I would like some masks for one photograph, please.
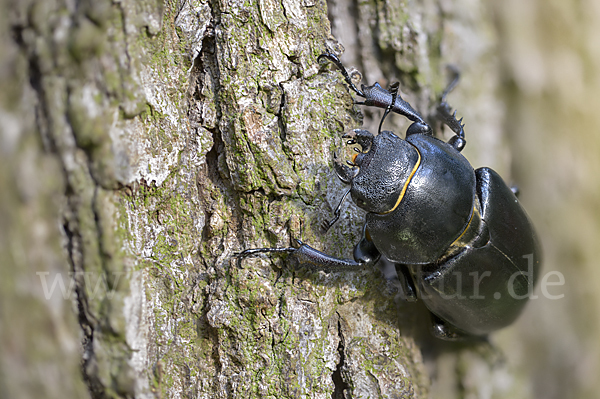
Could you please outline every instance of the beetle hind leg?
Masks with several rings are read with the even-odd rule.
[[[431,318],[431,324],[430,328],[433,336],[439,339],[447,341],[452,341],[481,340],[485,340],[488,338],[485,336],[475,336],[462,331],[452,325],[434,314],[430,312]]]
[[[396,264],[396,271],[398,279],[403,292],[404,300],[408,302],[416,302],[418,296],[416,287],[413,279],[407,266],[403,264]]]

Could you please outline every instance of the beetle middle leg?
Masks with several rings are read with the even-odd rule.
[[[365,228],[363,228],[363,237],[355,247],[353,252],[354,258],[353,260],[334,257],[317,250],[299,240],[296,240],[298,247],[278,248],[260,248],[248,249],[233,255],[240,260],[246,257],[253,257],[265,253],[277,253],[288,254],[288,258],[299,267],[306,267],[315,270],[321,270],[329,272],[360,270],[365,268],[374,266],[381,256],[379,252],[376,248]]]
[[[259,254],[266,253],[285,253],[289,254],[288,259],[294,263],[296,267],[306,267],[313,270],[322,270],[328,272],[336,272],[343,271],[360,270],[372,265],[379,259],[378,253],[375,261],[369,258],[363,259],[344,259],[331,256],[324,253],[298,240],[298,248],[291,247],[287,248],[261,248],[249,249],[233,255],[240,259],[247,257],[253,257]]]

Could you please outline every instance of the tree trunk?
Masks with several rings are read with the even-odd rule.
[[[378,269],[347,273],[298,274],[280,255],[235,261],[231,255],[249,247],[287,247],[296,237],[329,254],[348,258],[360,236],[364,213],[349,201],[343,205],[341,219],[326,235],[320,232],[321,221],[329,220],[345,189],[331,170],[332,153],[343,144],[341,133],[361,125],[376,132],[382,112],[357,107],[339,71],[316,58],[326,50],[342,53],[345,65],[362,72],[363,84],[401,82],[402,96],[428,116],[446,82],[444,66],[451,62],[462,70],[463,82],[449,99],[467,124],[467,156],[475,167],[490,165],[510,181],[510,153],[503,132],[504,109],[499,95],[501,62],[492,11],[482,2],[462,0],[450,4],[444,0],[355,2],[343,0],[226,1],[64,0],[2,1],[7,11],[0,21],[3,91],[0,95],[3,167],[0,173],[0,236],[1,262],[0,389],[8,397],[90,397],[297,398],[328,398],[525,397],[529,389],[500,358],[502,349],[488,344],[454,345],[429,338],[427,313],[422,305],[404,303],[396,285]],[[407,124],[400,115],[387,118],[385,128],[403,134]]]

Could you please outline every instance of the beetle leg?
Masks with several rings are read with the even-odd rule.
[[[429,125],[423,122],[413,122],[408,128],[406,132],[406,138],[414,134],[422,134],[426,135],[431,136],[433,135],[433,131]]]
[[[299,240],[296,240],[298,248],[291,247],[287,248],[261,248],[249,249],[233,255],[240,260],[246,257],[252,257],[264,253],[288,253],[291,261],[295,263],[297,267],[303,266],[315,270],[322,270],[326,272],[331,272],[360,270],[368,267],[372,267],[380,258],[380,254],[371,239],[365,227],[363,229],[363,237],[354,248],[354,260],[337,258],[326,254],[315,249]]]
[[[449,64],[446,67],[450,74],[451,79],[441,96],[441,101],[444,102],[446,97],[457,85],[460,79],[460,73],[459,69],[455,65]]]
[[[366,227],[366,223],[363,227],[363,236],[361,240],[355,245],[353,253],[354,259],[355,259],[366,264],[373,265],[378,261],[381,255],[379,251],[375,246]]]
[[[447,142],[460,152],[465,147],[466,143],[464,131],[464,124],[462,124],[462,118],[459,120],[456,119],[456,111],[452,112],[451,108],[446,101],[446,97],[450,92],[458,83],[460,76],[460,74],[457,68],[453,66],[448,66],[448,69],[451,73],[451,81],[441,95],[440,102],[437,107],[437,118],[439,119],[451,129],[456,134]]]
[[[364,93],[359,89],[356,86],[352,81],[350,76],[341,62],[341,61],[335,54],[331,53],[325,53],[320,55],[317,59],[318,63],[323,57],[327,59],[335,64],[342,74],[345,80],[353,91],[362,97],[365,97]]]
[[[378,82],[371,86],[366,86],[362,85],[362,89],[365,97],[364,105],[387,109],[392,104],[391,111],[404,116],[413,122],[417,122],[431,130],[421,115],[406,101],[402,97],[398,91],[394,97],[393,93],[381,87]]]
[[[248,257],[255,257],[256,255],[268,253],[285,253],[289,254],[289,259],[298,267],[303,266],[315,270],[323,270],[328,272],[332,272],[348,270],[357,270],[369,265],[365,263],[354,260],[337,258],[323,253],[306,244],[299,240],[296,240],[300,246],[297,248],[253,248],[234,254],[235,257],[241,260]]]
[[[417,299],[417,291],[413,279],[407,266],[402,264],[396,264],[396,271],[399,282],[402,288],[405,299],[408,302],[415,302]]]
[[[345,80],[353,91],[361,97],[365,98],[365,101],[354,103],[360,105],[372,106],[387,109],[391,106],[391,111],[404,116],[413,122],[419,123],[422,133],[431,134],[432,130],[422,117],[408,102],[403,99],[396,89],[396,95],[382,87],[377,81],[374,85],[370,86],[361,85],[361,90],[356,86],[338,57],[332,53],[324,53],[318,57],[318,61],[324,58],[334,63],[343,75]]]
[[[289,254],[289,259],[294,263],[296,267],[306,267],[313,270],[322,270],[328,272],[332,272],[360,270],[373,265],[379,258],[365,257],[361,259],[353,259],[355,260],[337,258],[326,254],[317,250],[310,246],[301,242],[300,240],[295,240],[299,243],[299,248],[261,248],[249,249],[233,255],[240,260],[246,257],[252,257],[264,253],[285,253]]]
[[[453,326],[449,323],[430,312],[431,318],[431,332],[433,336],[439,339],[450,341],[459,341],[470,340],[470,341],[479,339],[484,341],[487,340],[487,336],[475,336],[462,331]]]
[[[335,272],[344,271],[361,270],[367,267],[372,267],[378,258],[374,260],[370,258],[355,258],[354,260],[337,258],[323,253],[313,248],[306,244],[302,244],[293,255],[295,260],[299,266],[303,266],[315,270],[322,270],[326,272]]]

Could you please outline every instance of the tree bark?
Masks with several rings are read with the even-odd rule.
[[[467,123],[467,156],[475,167],[490,165],[510,181],[510,155],[503,132],[504,108],[500,99],[500,62],[492,12],[480,1],[383,1],[309,0],[259,1],[189,0],[163,2],[147,0],[32,0],[11,2],[4,4],[2,59],[3,89],[0,113],[3,128],[1,186],[2,305],[0,387],[10,397],[70,397],[115,398],[187,397],[202,398],[407,398],[446,397],[520,397],[528,391],[520,385],[504,383],[513,371],[498,361],[498,350],[487,344],[452,345],[429,338],[425,307],[402,302],[396,285],[378,269],[359,272],[301,275],[278,256],[234,261],[232,254],[250,247],[286,247],[296,237],[331,255],[348,257],[359,238],[365,214],[349,201],[342,207],[342,218],[326,235],[320,232],[321,221],[329,219],[345,189],[331,170],[332,152],[343,144],[341,133],[361,125],[375,132],[382,112],[358,108],[339,71],[316,60],[325,50],[344,53],[342,60],[362,73],[364,83],[401,81],[402,96],[428,116],[445,84],[444,64],[458,64],[464,80],[449,100]],[[400,116],[386,119],[386,128],[402,134],[407,124]]]

